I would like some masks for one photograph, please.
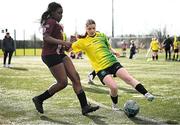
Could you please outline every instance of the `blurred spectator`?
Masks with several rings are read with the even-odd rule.
[[[2,50],[4,54],[3,66],[6,67],[11,67],[11,61],[13,53],[15,50],[14,40],[13,40],[8,32],[7,32],[3,40],[2,46]],[[8,56],[9,57],[8,62],[8,64],[6,64],[6,60]]]
[[[171,60],[171,49],[173,46],[173,42],[169,36],[168,34],[167,37],[163,42],[163,46],[165,50],[165,60],[168,60],[166,59]],[[169,59],[168,57],[169,55]]]
[[[177,37],[178,36],[174,36],[173,48],[174,52],[173,55],[173,59],[171,60],[176,61],[178,61],[179,52],[179,48],[180,44],[179,46],[180,42]]]
[[[122,57],[126,57],[126,53],[127,45],[125,41],[123,40],[121,45],[122,53]]]
[[[150,44],[150,48],[152,51],[152,60],[158,60],[158,50],[160,49],[160,45],[158,40],[154,37],[153,39],[152,37],[152,40]]]
[[[134,42],[134,40],[131,40],[130,50],[130,54],[129,59],[132,59],[133,57],[136,53],[136,46]]]

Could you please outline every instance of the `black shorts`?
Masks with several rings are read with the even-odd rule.
[[[158,50],[151,50],[154,52],[158,52]]]
[[[97,75],[102,83],[104,84],[103,80],[106,75],[113,74],[111,75],[116,76],[116,72],[121,68],[124,67],[118,62],[116,63],[115,63],[111,66],[105,69],[98,72]]]
[[[63,62],[63,58],[68,55],[64,54],[57,55],[59,54],[52,54],[54,55],[50,55],[42,56],[42,60],[49,68],[53,66]]]
[[[179,49],[174,49],[174,53],[178,53],[179,51]]]

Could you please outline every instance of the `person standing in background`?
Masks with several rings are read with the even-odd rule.
[[[157,38],[153,37],[155,38],[152,38],[152,40],[150,44],[150,48],[152,51],[152,60],[158,60],[158,50],[160,49],[159,40],[158,42]]]
[[[179,50],[180,40],[179,42],[177,36],[174,36],[173,49],[174,50],[173,55],[173,59],[171,60],[176,61],[178,61],[179,54]]]
[[[130,50],[130,54],[129,59],[133,59],[133,57],[136,53],[136,46],[134,42],[134,40],[131,40]]]
[[[9,32],[7,32],[3,40],[2,46],[2,50],[4,54],[3,65],[3,67],[11,67],[11,61],[13,53],[15,50],[15,46],[14,41],[11,37]],[[8,62],[8,64],[6,64],[6,60],[8,56],[9,57]]]
[[[173,46],[173,42],[169,36],[168,34],[167,37],[164,41],[163,44],[163,46],[165,50],[165,60],[168,60],[166,59],[171,60],[171,49]],[[169,55],[169,59],[168,57]]]
[[[123,40],[121,45],[122,53],[122,57],[126,57],[126,55],[127,45],[125,41]]]

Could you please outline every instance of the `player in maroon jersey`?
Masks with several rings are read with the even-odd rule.
[[[43,106],[43,101],[53,96],[53,95],[66,87],[68,83],[68,77],[72,82],[73,88],[79,100],[82,110],[82,114],[85,115],[90,112],[96,111],[100,107],[98,106],[94,106],[94,107],[88,104],[87,101],[85,93],[82,88],[79,75],[74,66],[70,58],[64,53],[65,49],[70,48],[71,46],[71,42],[65,42],[63,41],[62,28],[59,23],[62,18],[62,16],[63,10],[61,5],[55,2],[53,2],[48,5],[48,9],[42,15],[41,20],[41,24],[43,28],[43,39],[42,58],[43,62],[47,65],[50,71],[56,80],[57,82],[53,84],[50,88],[43,93],[37,96],[36,96],[32,99],[38,112],[43,113],[44,113]]]

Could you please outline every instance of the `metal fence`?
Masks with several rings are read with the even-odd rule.
[[[36,50],[38,50],[42,48],[42,41],[37,40],[39,41],[24,40],[14,40],[16,50],[14,54],[17,55],[19,54],[18,53],[17,50],[21,50],[22,51],[21,54],[18,55],[23,55],[25,55],[23,56],[30,55],[34,56],[32,55],[36,56],[37,55]],[[2,49],[2,40],[0,40],[0,49]],[[30,53],[32,54],[27,53],[27,50],[29,50],[31,49],[31,51],[34,51]]]

